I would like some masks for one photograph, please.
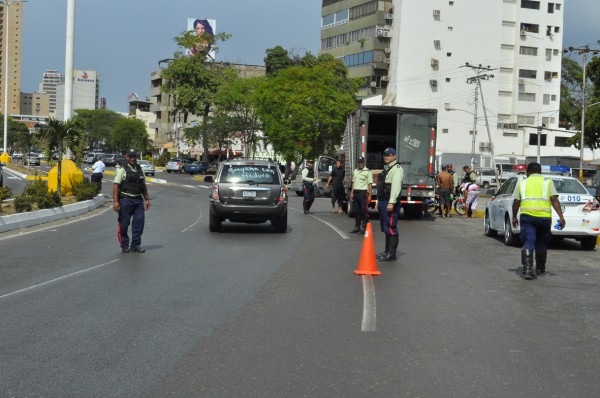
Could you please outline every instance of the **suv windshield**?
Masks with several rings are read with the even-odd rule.
[[[277,169],[277,168],[273,166],[241,165],[228,165],[223,168],[220,178],[220,182],[233,183],[280,184]]]

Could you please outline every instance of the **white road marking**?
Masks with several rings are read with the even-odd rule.
[[[372,275],[362,275],[363,291],[363,310],[362,327],[361,331],[366,332],[372,332],[376,330],[376,303],[375,290]]]
[[[39,287],[53,283],[63,279],[67,278],[83,273],[114,263],[119,261],[119,259],[115,259],[108,262],[98,265],[92,267],[87,269],[82,270],[57,278],[22,289],[18,290],[17,291],[0,296],[0,299],[2,299],[16,294],[35,289]]]
[[[331,228],[337,233],[344,239],[349,239],[351,238],[334,225],[315,216],[311,215],[309,215],[313,218],[325,224]],[[299,210],[288,207],[288,209],[290,209],[295,211],[300,212]]]
[[[202,217],[203,213],[201,211],[200,215],[195,222],[183,230],[182,229],[181,233],[185,232],[191,228],[192,228],[199,222]]]

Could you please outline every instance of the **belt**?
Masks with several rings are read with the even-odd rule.
[[[367,192],[367,190],[358,190],[356,189],[353,191],[358,192]]]

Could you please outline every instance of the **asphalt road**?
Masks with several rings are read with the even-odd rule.
[[[600,275],[596,251],[580,252],[578,243],[565,241],[553,246],[548,263],[549,275],[527,282],[519,274],[519,248],[507,248],[497,239],[483,237],[482,219],[451,219],[400,220],[401,237],[398,263],[378,265],[384,275],[375,278],[354,276],[364,237],[347,234],[354,220],[330,212],[329,198],[317,199],[311,215],[302,214],[301,198],[291,195],[287,234],[276,234],[270,225],[241,225],[225,223],[222,233],[209,233],[206,184],[178,175],[171,185],[150,184],[151,205],[142,242],[146,254],[120,254],[116,238],[116,216],[108,206],[82,218],[0,235],[0,351],[0,397],[235,397],[328,396],[489,397],[523,396],[540,397],[594,397],[600,389],[597,377],[600,329],[598,287]],[[374,220],[376,250],[383,248],[383,236]],[[374,323],[365,332],[363,321],[367,313]],[[377,299],[365,306],[368,294]]]

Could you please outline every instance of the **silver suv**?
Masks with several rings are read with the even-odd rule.
[[[288,197],[281,173],[277,163],[268,161],[237,159],[223,162],[220,164],[215,176],[206,176],[204,181],[212,183],[209,195],[210,204],[209,227],[211,232],[220,232],[222,222],[228,219],[232,222],[259,223],[270,221],[277,232],[284,233],[287,229],[287,209]]]

